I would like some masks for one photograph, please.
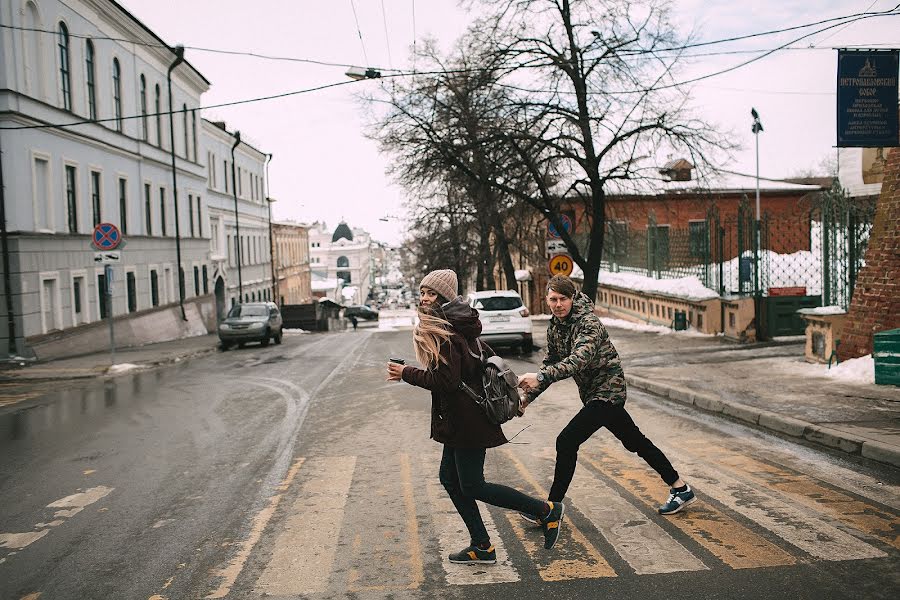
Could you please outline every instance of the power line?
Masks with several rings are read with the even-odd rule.
[[[388,60],[389,66],[393,70],[393,65],[390,46],[390,37],[388,33],[388,29],[386,17],[386,13],[384,4],[384,0],[381,0],[381,5],[385,37],[386,46],[388,55]]]
[[[354,0],[350,0],[351,5],[356,26],[359,38],[362,48],[364,59],[367,66],[369,65],[369,61],[367,55],[365,46],[359,23],[356,9]]]

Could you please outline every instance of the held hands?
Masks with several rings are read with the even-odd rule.
[[[519,376],[518,379],[518,387],[528,392],[538,387],[537,373],[526,373]]]
[[[387,366],[388,366],[388,374],[387,381],[401,381],[402,372],[405,365],[389,362]]]

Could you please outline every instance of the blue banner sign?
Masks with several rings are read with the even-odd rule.
[[[837,147],[891,147],[900,146],[900,126],[898,120],[898,50],[839,50],[837,81]]]

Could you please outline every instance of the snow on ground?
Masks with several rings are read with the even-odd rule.
[[[665,326],[636,323],[624,320],[606,317],[601,317],[601,321],[605,326],[642,332],[653,333],[664,335],[676,334],[691,337],[715,337],[715,334],[707,334],[691,329],[681,331],[677,331],[671,328]]]
[[[110,366],[107,370],[107,374],[119,374],[143,368],[141,366],[136,364],[130,363],[118,363]]]
[[[823,307],[807,308],[796,311],[801,314],[818,315],[842,315],[848,312],[839,306],[825,306]]]
[[[284,328],[283,331],[283,335],[290,336],[308,334],[311,332],[298,328]]]
[[[832,378],[836,383],[859,384],[867,384],[874,385],[874,359],[870,354],[862,357],[847,360],[838,364],[832,364],[830,369],[827,364],[800,362],[786,363],[782,366],[789,372],[804,377],[814,376]]]
[[[675,279],[657,279],[633,273],[620,272],[616,273],[601,271],[598,276],[601,284],[650,293],[658,293],[680,298],[695,300],[706,300],[720,297],[715,291],[705,287],[696,276],[683,277]]]

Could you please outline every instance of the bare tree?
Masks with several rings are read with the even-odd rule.
[[[731,145],[708,124],[690,114],[687,91],[680,87],[675,75],[687,39],[679,38],[669,20],[668,1],[650,0],[639,3],[626,0],[473,0],[492,14],[469,30],[469,46],[482,49],[482,62],[501,75],[494,84],[505,88],[508,105],[490,132],[483,132],[483,141],[502,142],[518,160],[518,167],[486,177],[492,188],[529,204],[556,227],[574,260],[584,271],[584,292],[595,297],[604,243],[607,192],[646,188],[649,182],[661,180],[657,168],[660,157],[681,152],[701,171],[714,162],[713,152],[730,150]],[[581,203],[590,230],[585,246],[580,248],[574,235],[565,231],[559,215],[571,203]]]

